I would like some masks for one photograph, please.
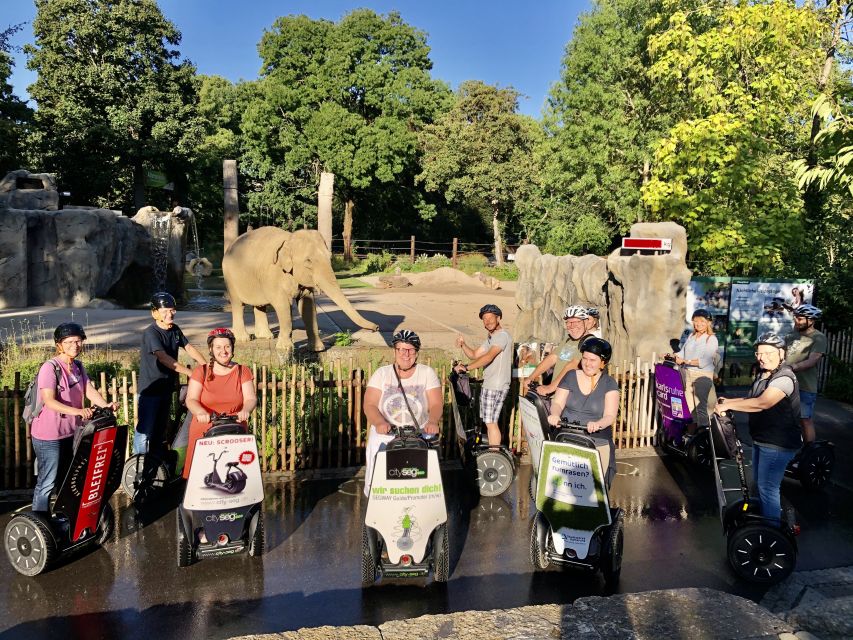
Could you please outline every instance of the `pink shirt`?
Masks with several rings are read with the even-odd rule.
[[[42,389],[54,389],[54,398],[63,404],[76,408],[82,408],[88,379],[84,369],[76,364],[72,364],[72,374],[70,375],[65,366],[57,359],[53,359],[46,362],[41,366],[37,379],[37,385],[40,394]],[[62,414],[43,406],[39,416],[34,419],[31,426],[31,436],[40,440],[58,440],[72,436],[77,428],[82,425],[82,417]],[[54,363],[59,365],[61,374],[58,386],[54,367]]]

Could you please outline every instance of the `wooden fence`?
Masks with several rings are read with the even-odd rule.
[[[307,470],[359,466],[363,464],[367,425],[362,405],[365,388],[372,371],[345,365],[339,360],[322,368],[293,365],[282,373],[253,365],[259,402],[249,421],[250,427],[257,438],[263,471],[267,473],[291,473]],[[611,367],[611,374],[618,380],[621,392],[619,417],[614,427],[614,437],[619,448],[635,448],[652,444],[657,430],[657,417],[653,396],[653,367],[639,361]],[[25,387],[17,373],[13,387],[0,390],[0,489],[21,489],[34,486],[33,453],[29,428],[21,417]],[[96,383],[103,395],[119,405],[119,421],[132,425],[136,423],[137,411],[136,394],[137,386],[136,371],[131,376],[108,380],[104,373]],[[518,380],[514,380],[501,419],[505,440],[519,455],[526,452],[518,411]],[[442,452],[445,460],[458,457],[449,393],[448,370],[443,366],[439,371],[445,403],[442,421]],[[476,420],[477,409],[465,415],[468,420]],[[478,380],[472,380],[476,395]]]
[[[829,331],[823,331],[827,338],[827,352],[831,356],[822,358],[818,366],[818,378],[819,384],[818,388],[822,391],[825,386],[827,381],[832,377],[834,371],[838,371],[839,365],[849,367],[853,366],[853,332],[847,328],[846,330],[833,332]]]

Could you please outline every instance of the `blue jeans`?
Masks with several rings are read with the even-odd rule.
[[[780,487],[787,466],[798,450],[783,450],[753,443],[753,474],[761,509],[761,515],[778,523],[781,519]]]
[[[33,447],[38,464],[38,473],[37,482],[34,490],[32,511],[48,511],[51,493],[56,485],[58,477],[62,482],[70,465],[73,454],[73,437],[69,437],[58,440],[42,440],[32,437]]]
[[[150,450],[159,454],[162,450],[162,443],[169,421],[171,405],[171,394],[165,395],[138,395],[138,422],[134,433],[133,444],[133,450],[135,454],[146,453]]]

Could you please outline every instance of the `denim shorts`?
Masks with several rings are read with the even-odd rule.
[[[799,392],[800,402],[800,417],[803,419],[808,419],[812,418],[817,397],[817,393],[813,392],[801,391]]]

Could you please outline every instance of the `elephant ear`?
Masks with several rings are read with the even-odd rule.
[[[274,260],[274,264],[278,265],[284,272],[292,272],[293,268],[293,264],[292,251],[288,241],[284,241],[277,249]]]

